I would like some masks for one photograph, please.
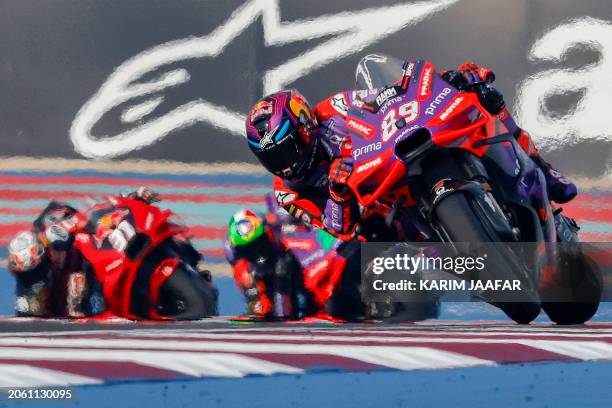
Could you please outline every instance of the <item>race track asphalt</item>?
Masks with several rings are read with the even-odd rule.
[[[156,407],[259,407],[280,406],[303,407],[336,407],[441,406],[448,403],[455,407],[503,406],[574,407],[609,407],[612,393],[612,323],[591,323],[582,326],[562,327],[544,323],[521,326],[503,321],[428,321],[415,324],[387,325],[383,324],[279,323],[244,324],[218,318],[195,322],[130,322],[122,320],[84,323],[3,318],[0,322],[0,385],[7,388],[27,384],[33,387],[70,388],[74,394],[73,401],[48,402],[43,406],[130,407],[137,406]],[[0,406],[13,405],[2,395]]]

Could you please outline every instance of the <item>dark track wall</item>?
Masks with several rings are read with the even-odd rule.
[[[221,1],[81,0],[0,0],[0,155],[81,158],[132,158],[176,160],[186,162],[253,161],[240,133],[241,118],[253,102],[265,92],[284,87],[298,87],[312,103],[340,90],[353,88],[355,63],[366,53],[381,52],[407,58],[427,58],[443,70],[470,59],[495,70],[498,87],[515,107],[521,122],[565,172],[600,177],[612,163],[610,149],[612,133],[605,122],[607,99],[612,92],[612,12],[609,1],[530,0],[437,0],[429,1],[309,0],[229,0]]]

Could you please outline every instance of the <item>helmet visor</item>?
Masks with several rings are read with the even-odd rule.
[[[301,171],[308,157],[307,150],[296,128],[289,134],[274,145],[267,149],[263,149],[255,152],[260,161],[265,168],[272,173],[277,176],[287,179],[295,178],[300,176],[299,172]]]

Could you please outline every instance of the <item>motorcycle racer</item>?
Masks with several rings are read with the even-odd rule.
[[[381,91],[377,89],[339,93],[322,101],[312,110],[303,96],[295,90],[280,91],[262,98],[251,110],[246,119],[246,130],[249,147],[264,167],[274,175],[274,189],[278,203],[292,215],[306,223],[326,229],[340,238],[347,239],[355,236],[358,223],[376,213],[384,212],[384,208],[375,210],[359,208],[346,183],[352,172],[354,159],[376,148],[375,144],[356,150],[352,150],[349,130],[355,131],[367,137],[368,128],[351,119],[347,120],[348,107],[354,105],[359,106],[365,100],[374,98]],[[492,114],[499,118],[508,131],[515,137],[522,148],[542,170],[545,176],[550,199],[559,203],[569,202],[577,193],[576,186],[541,158],[528,133],[516,124],[506,108],[502,95],[490,85],[495,75],[488,69],[479,67],[472,63],[464,63],[455,69],[442,73],[442,78],[460,90],[476,92],[482,105]],[[411,230],[404,224],[404,230],[396,232],[411,240],[422,239],[417,230]]]
[[[232,266],[235,283],[243,293],[247,302],[247,316],[260,319],[299,319],[313,312],[312,307],[313,303],[303,286],[302,270],[297,260],[281,241],[274,213],[268,213],[266,219],[253,211],[249,210],[240,210],[230,218],[227,236],[224,246],[227,260]]]
[[[128,276],[120,282],[118,289],[129,287],[128,291],[105,290],[105,278],[100,276],[97,266],[83,251],[90,251],[111,254],[112,248],[107,248],[104,242],[112,240],[113,225],[118,224],[119,212],[106,202],[97,203],[86,214],[65,203],[51,202],[33,223],[31,228],[18,234],[10,243],[8,266],[17,283],[16,313],[20,316],[57,317],[81,318],[108,313],[130,318],[159,318],[190,319],[204,317],[204,306],[195,287],[210,277],[194,272],[201,255],[186,241],[176,240],[176,250],[186,265],[178,265],[170,275],[161,280],[155,277],[156,266],[163,265],[149,260],[142,261],[138,274]],[[159,200],[153,191],[143,187],[122,197],[148,204]],[[125,303],[124,298],[129,302],[124,316],[116,306]],[[155,279],[159,280],[159,285],[153,285]],[[89,232],[93,227],[95,234]]]
[[[359,281],[359,267],[358,244],[344,243],[321,229],[312,229],[294,219],[269,201],[269,210],[264,216],[249,210],[242,210],[233,215],[229,223],[227,239],[225,243],[226,256],[232,267],[236,284],[243,293],[247,302],[247,317],[255,319],[302,319],[308,317],[355,320],[363,318],[364,308],[357,289]]]
[[[99,286],[92,282],[86,282],[85,275],[65,273],[69,271],[79,271],[81,260],[72,249],[73,236],[70,231],[75,228],[77,223],[83,225],[87,221],[76,209],[67,204],[52,201],[33,223],[31,229],[18,233],[8,246],[8,269],[16,280],[16,297],[15,312],[19,316],[54,317],[81,317],[87,315],[96,315],[103,312],[105,307]],[[90,301],[81,302],[86,296]]]

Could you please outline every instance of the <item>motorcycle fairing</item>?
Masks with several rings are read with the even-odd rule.
[[[83,232],[77,233],[75,237],[75,247],[92,266],[97,280],[102,284],[104,297],[109,310],[117,315],[136,318],[130,311],[130,303],[132,289],[136,276],[144,258],[160,244],[178,234],[184,234],[187,229],[182,226],[169,222],[172,212],[168,210],[162,210],[138,200],[116,197],[95,205],[90,212],[90,222]],[[115,230],[116,225],[104,225],[111,221],[111,214],[121,214],[121,218],[114,220],[120,222],[126,220],[132,225],[134,232],[126,247],[122,250],[115,248],[109,240],[110,235],[106,235],[101,243],[95,238],[101,226]],[[163,271],[166,278],[173,272],[167,269]],[[157,283],[162,279],[158,278]]]
[[[505,130],[497,118],[493,117],[481,106],[475,93],[461,92],[442,79],[428,60],[404,62],[402,78],[395,82],[401,84],[402,92],[388,92],[399,87],[384,87],[376,94],[365,92],[363,100],[355,99],[348,112],[347,122],[354,120],[370,129],[374,137],[366,137],[355,127],[347,126],[351,132],[354,169],[348,183],[361,205],[367,207],[381,200],[392,201],[394,190],[405,187],[407,177],[419,174],[418,158],[435,149],[458,149],[469,152],[482,159],[486,166],[491,165],[499,167],[499,171],[493,171],[493,176],[499,178],[497,186],[505,191],[503,198],[522,206],[536,208],[538,218],[545,231],[543,239],[551,240],[554,235],[545,182],[539,175],[539,170],[524,153],[510,134],[505,138],[498,138]]]

